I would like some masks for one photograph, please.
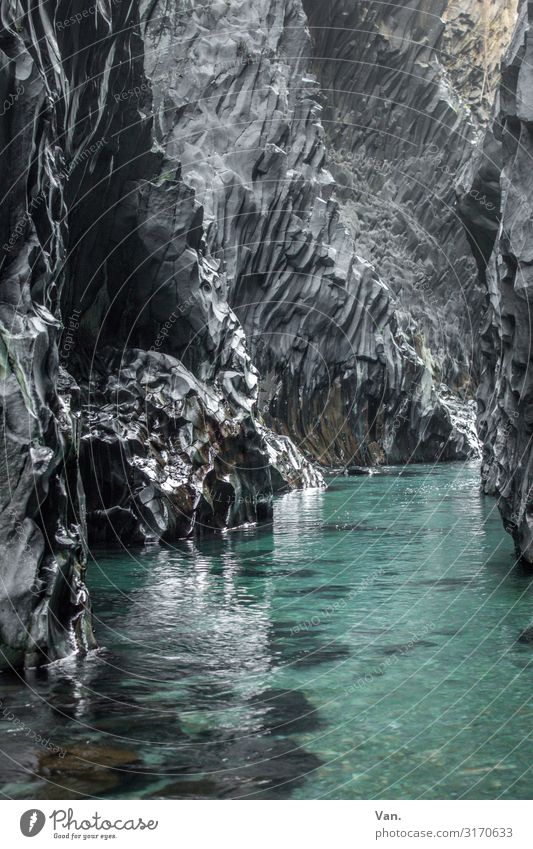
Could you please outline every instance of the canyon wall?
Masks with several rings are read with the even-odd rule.
[[[479,392],[479,432],[483,442],[482,480],[485,492],[496,497],[506,529],[514,538],[517,554],[529,562],[533,562],[533,463],[531,445],[533,430],[533,381],[531,375],[531,341],[532,337],[531,296],[533,281],[530,276],[532,258],[529,254],[533,230],[531,208],[533,197],[533,181],[531,171],[533,143],[533,74],[531,60],[533,53],[533,11],[530,3],[520,2],[518,23],[510,47],[503,60],[501,80],[492,125],[469,175],[470,182],[480,187],[495,186],[501,195],[501,221],[493,251],[481,273],[487,288],[481,326],[481,374]],[[489,223],[476,220],[480,243],[486,242],[492,229]],[[467,225],[473,224],[467,215]]]
[[[96,2],[89,14],[83,2],[2,3],[3,112],[2,127],[2,273],[0,297],[2,348],[2,406],[0,643],[5,664],[35,664],[94,646],[84,574],[87,545],[167,542],[210,531],[269,519],[274,493],[288,487],[323,485],[322,477],[286,436],[273,434],[256,416],[258,375],[247,351],[243,330],[230,307],[220,259],[209,250],[205,212],[193,186],[183,179],[177,151],[161,146],[144,67],[146,56],[137,3]]]
[[[441,3],[435,11],[427,4],[307,3],[300,2],[191,4],[167,15],[165,4],[152,5],[144,20],[145,68],[154,96],[160,143],[179,152],[184,178],[193,185],[205,209],[210,252],[223,258],[230,303],[241,321],[259,377],[260,412],[274,429],[291,435],[306,452],[325,465],[339,467],[380,463],[464,458],[477,455],[474,403],[478,312],[483,297],[473,256],[458,215],[454,186],[457,174],[472,154],[488,113],[499,55],[509,36],[512,2],[502,0],[486,19],[472,2],[472,17],[458,14],[454,4]],[[180,43],[180,61],[168,62],[168,45]],[[460,55],[450,52],[456,38]]]
[[[285,488],[324,485],[318,466],[343,468],[381,463],[461,459],[477,455],[473,395],[478,373],[478,321],[483,292],[469,245],[479,242],[459,224],[472,204],[490,244],[497,228],[496,201],[471,189],[456,203],[456,174],[468,168],[487,118],[499,53],[507,37],[512,3],[469,4],[470,16],[450,2],[401,5],[285,0],[222,0],[207,4],[172,0],[73,0],[1,0],[1,205],[0,332],[2,339],[2,404],[0,642],[5,664],[35,664],[94,646],[84,574],[88,546],[167,542],[270,518],[273,494]]]

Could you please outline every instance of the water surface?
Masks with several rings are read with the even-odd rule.
[[[88,573],[100,649],[85,659],[71,658],[23,677],[1,676],[4,715],[0,712],[3,794],[20,798],[413,798],[531,798],[533,647],[516,643],[531,614],[532,575],[513,561],[511,539],[503,532],[494,501],[479,494],[479,469],[474,463],[389,469],[371,478],[335,479],[327,492],[293,493],[277,500],[273,525],[179,545],[175,549],[95,554]]]

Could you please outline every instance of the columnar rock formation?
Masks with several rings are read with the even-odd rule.
[[[506,529],[513,535],[518,554],[533,563],[533,454],[532,450],[533,422],[533,381],[531,373],[531,350],[533,321],[531,315],[531,265],[533,182],[532,173],[533,72],[531,63],[533,11],[530,3],[520,2],[519,19],[510,47],[503,60],[501,83],[495,110],[494,123],[468,179],[480,187],[501,191],[502,220],[488,265],[481,269],[481,276],[486,281],[487,293],[481,329],[482,362],[479,395],[479,431],[484,444],[482,474],[485,491],[497,497]],[[467,215],[467,223],[476,234],[481,245],[490,246],[494,232],[491,222]]]
[[[482,291],[454,205],[455,172],[466,167],[486,116],[498,53],[506,38],[510,2],[469,3],[466,18],[453,2],[390,4],[280,0],[220,0],[204,5],[189,0],[96,0],[90,8],[81,0],[1,0],[2,108],[0,165],[2,176],[0,317],[2,342],[2,435],[0,541],[5,557],[0,588],[0,644],[7,663],[34,663],[93,645],[84,575],[87,545],[167,541],[269,518],[273,493],[284,487],[323,485],[314,462],[330,466],[466,458],[478,450],[472,420],[477,320]]]
[[[513,1],[486,4],[475,0],[397,3],[352,3],[348,0],[334,0],[327,4],[305,0],[315,43],[316,65],[327,102],[323,120],[332,150],[330,158],[345,218],[352,223],[358,249],[379,270],[397,298],[396,311],[404,333],[420,351],[427,350],[426,361],[434,379],[439,377],[453,389],[471,396],[477,335],[477,316],[483,293],[476,280],[471,252],[459,220],[454,195],[454,181],[470,158],[490,110],[498,60],[510,37]]]
[[[145,25],[146,72],[152,88],[162,147],[179,151],[185,180],[195,187],[209,221],[208,242],[212,254],[223,257],[230,302],[243,324],[254,361],[259,370],[261,410],[272,426],[291,435],[314,457],[330,465],[460,458],[475,450],[472,371],[478,307],[481,297],[472,255],[454,205],[454,174],[472,153],[481,118],[485,118],[495,66],[479,69],[485,88],[470,68],[478,59],[483,20],[455,20],[445,25],[438,16],[448,5],[429,13],[425,3],[402,5],[304,2],[278,3],[220,3],[192,6],[189,14],[159,15],[157,3]],[[498,35],[492,17],[488,24],[492,55],[500,51],[506,36],[506,17],[500,14]],[[456,75],[446,51],[452,29],[461,33]],[[168,45],[179,43],[182,54],[178,63],[166,61]],[[465,103],[460,93],[472,76],[478,88]],[[464,403],[459,410],[449,390]],[[501,1],[500,13],[511,4]]]

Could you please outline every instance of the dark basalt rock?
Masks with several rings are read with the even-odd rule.
[[[0,647],[6,664],[33,664],[94,646],[84,574],[87,542],[124,545],[173,540],[270,518],[273,493],[300,486],[322,486],[322,475],[306,457],[330,467],[369,467],[384,463],[461,459],[477,454],[471,396],[476,374],[476,317],[482,288],[471,275],[475,264],[453,210],[455,171],[467,166],[486,106],[503,32],[508,0],[500,0],[483,20],[479,4],[467,2],[470,18],[456,18],[444,0],[433,11],[421,0],[404,7],[331,2],[325,10],[313,0],[260,4],[217,2],[186,7],[161,0],[98,3],[87,17],[81,1],[0,2],[3,93],[0,170],[6,190],[1,212],[0,306],[2,434],[0,540],[5,558],[0,596]],[[478,43],[482,31],[488,50],[480,70]],[[438,196],[434,210],[427,201],[427,191]]]
[[[80,468],[85,487],[89,543],[141,543],[163,541],[170,542],[213,530],[234,527],[270,518],[272,510],[272,495],[278,488],[320,483],[318,476],[292,445],[278,445],[279,440],[255,422],[251,411],[233,412],[219,387],[200,382],[177,360],[166,354],[130,349],[114,364],[115,351],[109,350],[107,373],[100,382],[92,381],[87,409],[87,427],[80,440]],[[120,401],[128,395],[128,403]]]
[[[472,163],[470,179],[489,192],[495,185],[501,196],[501,224],[494,244],[495,222],[466,215],[466,225],[475,236],[487,263],[481,266],[481,278],[486,284],[487,290],[481,326],[481,376],[478,397],[480,436],[483,442],[482,478],[484,491],[497,497],[505,528],[513,537],[517,554],[529,563],[533,563],[533,474],[532,469],[533,403],[533,381],[531,377],[531,255],[532,223],[529,208],[533,194],[533,173],[531,167],[531,142],[533,78],[529,56],[531,52],[533,15],[531,4],[520,2],[518,23],[509,49],[502,62],[502,79],[494,113],[494,120],[478,156]]]
[[[324,466],[464,458],[477,455],[473,393],[474,354],[481,289],[476,283],[475,263],[454,206],[454,178],[471,154],[478,126],[484,120],[497,58],[475,72],[482,23],[477,3],[471,3],[472,19],[441,21],[447,2],[430,13],[423,1],[408,8],[335,2],[291,2],[265,16],[259,7],[231,4],[195,8],[191,14],[147,21],[145,44],[179,42],[183,47],[182,64],[167,66],[155,49],[148,54],[144,69],[153,87],[155,107],[168,118],[160,127],[163,147],[179,151],[184,178],[196,187],[209,221],[208,242],[211,252],[224,258],[229,300],[245,329],[252,356],[260,372],[260,407],[268,423],[289,434]],[[489,11],[491,57],[501,51],[507,1]],[[461,51],[456,70],[447,51],[452,32],[458,35]],[[313,43],[306,31],[304,9],[310,20]],[[470,84],[472,104],[460,101]],[[475,92],[486,72],[486,93]],[[377,157],[390,169],[383,175]]]
[[[0,299],[2,350],[2,445],[0,538],[5,558],[0,603],[0,644],[4,665],[34,664],[93,646],[84,571],[86,541],[125,544],[178,539],[197,531],[214,530],[269,518],[273,492],[283,487],[322,485],[322,478],[287,437],[276,437],[257,420],[257,375],[246,349],[244,334],[227,301],[225,276],[207,241],[209,225],[195,185],[183,179],[181,161],[171,146],[165,151],[146,76],[149,4],[104,4],[86,17],[80,4],[54,1],[35,7],[23,1],[16,8],[2,1],[3,86],[16,99],[5,107],[0,165],[8,201],[2,208],[2,277]]]

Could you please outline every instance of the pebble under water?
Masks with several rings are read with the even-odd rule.
[[[477,463],[385,469],[373,477],[334,479],[327,492],[297,492],[277,499],[273,526],[241,530],[167,549],[94,553],[88,572],[99,649],[84,659],[73,657],[24,675],[0,675],[0,746],[3,752],[1,781],[4,798],[144,798],[529,799],[532,793],[533,647],[517,639],[530,622],[533,575],[515,562],[494,501],[480,494]]]

